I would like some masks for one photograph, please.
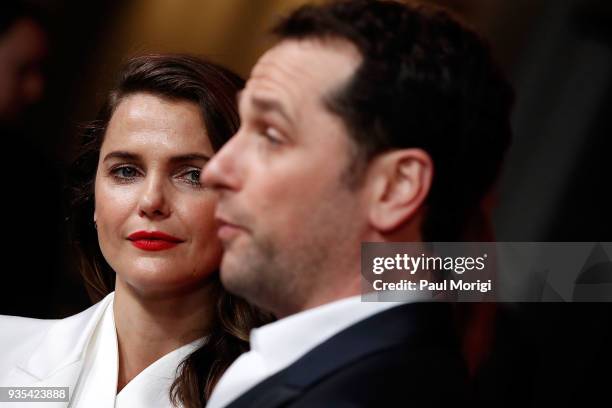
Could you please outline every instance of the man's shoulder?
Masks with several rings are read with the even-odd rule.
[[[423,344],[413,345],[405,342],[383,350],[380,350],[344,366],[313,383],[302,391],[288,406],[296,408],[300,407],[323,406],[389,407],[398,406],[450,406],[466,400],[466,386],[467,372],[462,358],[458,350],[437,345],[427,346]]]
[[[352,325],[341,331],[311,351],[313,355],[321,353],[329,353],[334,355],[333,359],[339,359],[343,356],[348,359],[353,356],[347,351],[351,350],[360,357],[389,349],[399,349],[412,352],[423,347],[428,348],[433,347],[452,350],[456,350],[458,345],[452,315],[452,310],[450,304],[429,302],[418,302],[416,303],[401,304],[375,314]],[[335,351],[340,347],[345,351],[339,352]]]
[[[370,387],[377,388],[384,385],[368,377],[372,375],[383,376],[387,385],[394,384],[395,378],[408,377],[417,372],[420,378],[426,378],[431,368],[438,370],[444,367],[459,374],[463,373],[463,360],[453,322],[449,305],[437,303],[413,303],[398,306],[376,314],[355,324],[340,332],[308,353],[286,370],[300,371],[300,366],[310,368],[310,384],[320,385],[323,381],[347,379],[346,385],[350,388],[362,383],[364,389]],[[301,375],[289,375],[292,380]],[[301,381],[305,385],[309,382],[305,379]],[[318,370],[319,378],[315,378]]]

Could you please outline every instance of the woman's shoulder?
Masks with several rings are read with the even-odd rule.
[[[46,332],[58,319],[39,319],[23,317],[0,315],[0,346],[4,346],[7,342],[15,342],[20,343],[26,341],[34,336],[38,333]]]
[[[62,319],[39,319],[23,317],[0,315],[0,357],[0,366],[13,356],[22,356],[27,355],[37,349],[39,345],[51,342],[58,346],[62,343],[67,343],[66,347],[70,347],[68,343],[72,343],[85,331],[91,331],[95,320],[105,306],[112,298],[111,294],[102,301],[79,313]]]
[[[6,316],[0,315],[0,367],[3,372],[8,370],[18,361],[32,354],[43,340],[50,329],[57,320],[45,319],[40,319],[12,316]]]

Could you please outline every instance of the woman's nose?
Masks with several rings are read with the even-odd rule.
[[[160,177],[153,176],[146,179],[139,198],[138,207],[138,212],[141,217],[156,218],[164,218],[170,215],[170,206],[165,191],[166,187]]]

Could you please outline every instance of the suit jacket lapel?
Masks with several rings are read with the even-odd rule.
[[[300,395],[305,389],[348,364],[376,352],[399,344],[417,340],[419,331],[430,334],[442,331],[446,332],[450,326],[449,306],[441,303],[414,303],[398,306],[370,317],[344,330],[325,342],[316,347],[290,366],[260,383],[231,403],[227,408],[250,407],[264,407],[269,408],[283,406]],[[440,333],[439,336],[453,337],[448,333]]]

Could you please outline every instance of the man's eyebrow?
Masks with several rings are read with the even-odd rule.
[[[265,112],[273,111],[277,112],[287,121],[291,123],[292,121],[291,117],[285,107],[281,102],[276,99],[263,95],[250,95],[249,97],[254,107],[258,110]],[[240,91],[237,95],[238,105],[245,97],[243,91]]]

